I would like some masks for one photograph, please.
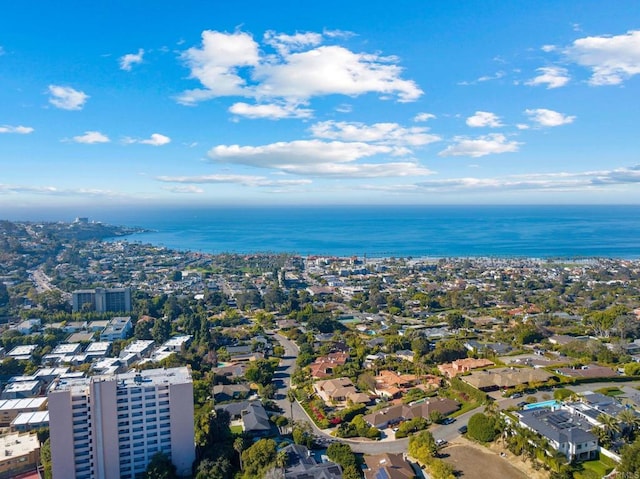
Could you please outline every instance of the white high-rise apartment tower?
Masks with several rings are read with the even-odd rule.
[[[166,369],[156,369],[109,376],[97,376],[83,379],[59,380],[51,390],[48,397],[53,479],[132,479],[145,470],[152,456],[161,451],[168,455],[177,469],[178,475],[190,475],[195,455],[194,430],[193,388],[190,372],[186,367]]]

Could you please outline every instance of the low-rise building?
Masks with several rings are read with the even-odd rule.
[[[359,392],[348,377],[333,379],[318,381],[313,386],[317,394],[326,402],[336,404],[342,404],[350,401],[355,404],[368,404],[372,399],[366,394]]]
[[[402,454],[382,453],[384,454],[368,455],[364,458],[366,466],[364,471],[365,479],[413,479],[417,476],[410,463],[408,463]]]
[[[113,317],[107,326],[102,332],[100,336],[100,341],[114,341],[120,339],[126,339],[133,330],[131,317]]]
[[[580,461],[596,459],[598,455],[598,439],[590,430],[592,426],[585,420],[564,410],[551,410],[544,408],[518,411],[519,424],[539,434],[548,440],[550,445],[557,451],[565,455],[568,461]]]
[[[0,478],[9,478],[31,470],[35,471],[39,463],[40,455],[40,445],[36,433],[26,434],[13,433],[0,437]]]
[[[363,419],[372,426],[380,429],[384,429],[391,425],[397,424],[404,421],[420,417],[429,419],[432,413],[436,412],[443,416],[446,416],[456,411],[460,408],[460,404],[454,400],[446,398],[429,398],[418,404],[410,405],[402,404],[388,407],[364,416]]]
[[[10,426],[12,431],[22,432],[26,432],[43,428],[49,428],[49,413],[46,409],[45,411],[25,412],[18,414],[15,419],[11,422]]]
[[[468,375],[462,377],[462,380],[476,388],[485,391],[510,388],[520,385],[545,382],[553,375],[541,369],[508,367],[502,368],[491,369],[484,371],[475,371]]]
[[[438,365],[438,369],[445,377],[452,378],[460,374],[466,373],[473,369],[483,368],[493,366],[493,362],[487,359],[482,359],[466,358],[453,361],[454,362]]]
[[[0,427],[9,427],[11,423],[19,414],[45,410],[47,402],[47,397],[34,397],[36,398],[14,399],[0,400]]]

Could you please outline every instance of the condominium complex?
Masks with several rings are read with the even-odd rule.
[[[151,457],[158,452],[166,453],[176,467],[179,475],[190,475],[192,464],[195,459],[193,408],[193,387],[190,372],[186,367],[166,369],[156,369],[123,374],[70,380],[61,380],[50,390],[49,397],[50,429],[53,479],[131,479],[144,472]]]
[[[131,312],[131,292],[129,288],[109,288],[111,289],[100,288],[86,290],[77,290],[72,293],[72,307],[74,312],[82,311],[82,309],[99,312]]]

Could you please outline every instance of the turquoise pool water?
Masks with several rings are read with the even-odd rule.
[[[528,404],[522,407],[525,411],[526,410],[541,408],[546,408],[544,407],[552,408],[559,407],[560,403],[556,400],[550,400],[546,401]]]

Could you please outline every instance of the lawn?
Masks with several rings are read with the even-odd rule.
[[[240,435],[243,433],[243,429],[241,425],[233,425],[235,426],[230,426],[231,433],[235,435]]]
[[[588,461],[581,464],[585,470],[589,470],[593,471],[598,474],[598,477],[603,477],[612,471],[615,466],[615,462],[605,456],[601,455],[599,460]]]
[[[609,396],[613,397],[618,396],[623,394],[625,393],[618,388],[616,387],[604,387],[606,388],[602,388],[595,391],[596,392]]]

